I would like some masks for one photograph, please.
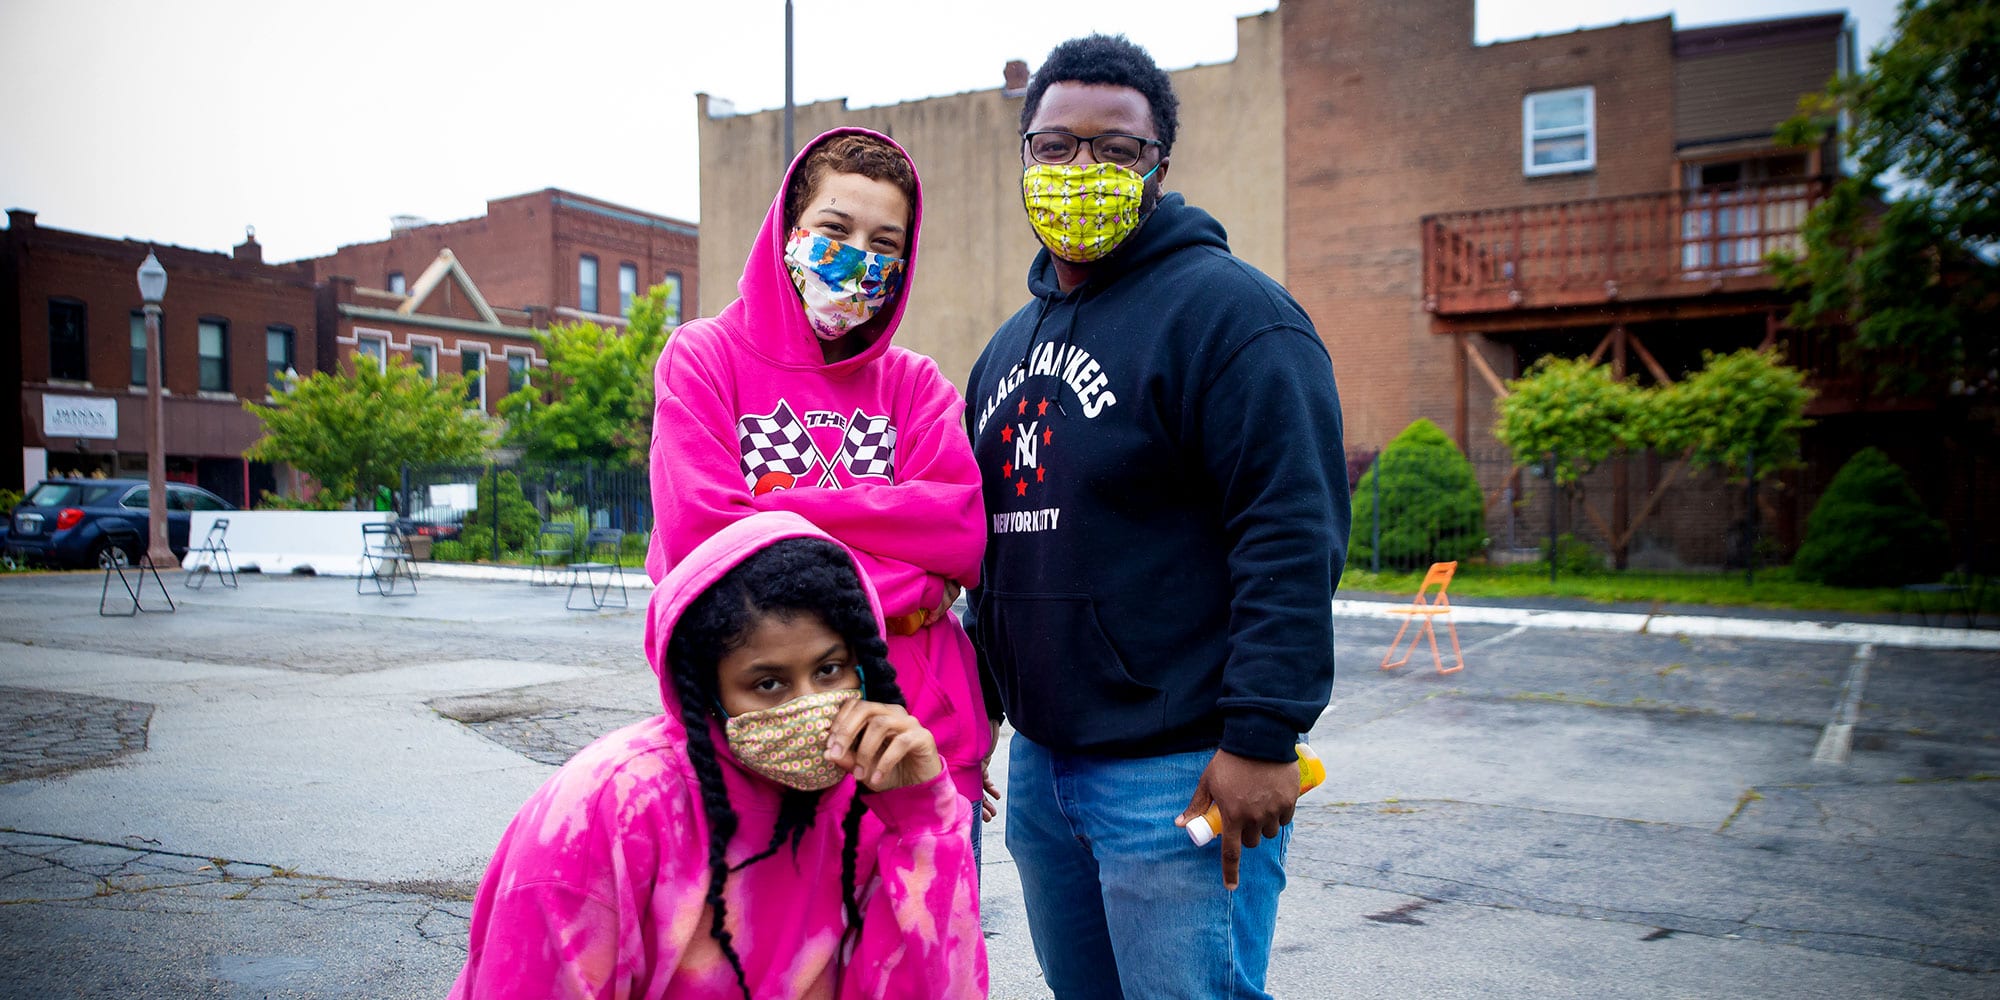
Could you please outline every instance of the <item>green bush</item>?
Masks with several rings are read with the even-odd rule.
[[[1892,586],[1937,579],[1950,559],[1945,524],[1927,514],[1902,470],[1872,446],[1859,451],[1842,466],[1808,517],[1806,535],[1793,563],[1798,579],[1845,587]]]
[[[512,472],[503,472],[498,476],[499,530],[503,549],[508,551],[529,550],[542,524],[539,512],[523,493],[518,476]],[[470,536],[475,528],[484,529],[485,546],[483,550],[490,558],[491,542],[492,498],[482,496],[478,505],[465,516],[462,537]],[[482,479],[482,488],[491,488],[492,478]]]
[[[1459,560],[1483,553],[1486,543],[1483,496],[1470,463],[1437,425],[1421,417],[1391,441],[1353,488],[1349,564],[1359,567],[1369,566],[1374,559],[1376,478],[1380,477],[1380,500],[1383,510],[1380,528],[1381,561],[1386,565],[1421,566],[1434,562]]]
[[[1572,533],[1563,533],[1558,537],[1556,549],[1557,571],[1559,575],[1574,576],[1594,574],[1606,569],[1607,561],[1604,555],[1587,542],[1578,538]],[[1548,566],[1548,544],[1546,540],[1541,545],[1542,557],[1536,564],[1545,572]]]
[[[434,543],[432,549],[432,560],[443,562],[458,562],[477,561],[468,552],[466,543],[462,540],[442,540]]]
[[[476,562],[488,560],[492,555],[493,536],[490,529],[480,526],[469,526],[463,528],[457,541],[454,544],[458,560]],[[434,549],[434,556],[439,559],[447,558]]]

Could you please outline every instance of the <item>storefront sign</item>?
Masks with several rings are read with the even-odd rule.
[[[115,439],[118,435],[117,400],[109,398],[43,395],[43,437],[49,440],[68,438]]]

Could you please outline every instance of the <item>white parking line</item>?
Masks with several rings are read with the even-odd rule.
[[[1825,728],[1812,758],[1813,763],[1838,766],[1847,763],[1851,746],[1852,729],[1858,720],[1859,706],[1874,648],[1872,644],[1864,643],[1856,651],[1833,718]]]
[[[1523,625],[1533,628],[1641,633],[1656,635],[1854,644],[1940,649],[2000,650],[2000,630],[1902,626],[1882,624],[1585,611],[1540,611],[1515,608],[1453,605],[1451,617],[1460,623]],[[1386,609],[1405,606],[1390,602],[1335,599],[1331,609],[1335,616],[1386,619]]]

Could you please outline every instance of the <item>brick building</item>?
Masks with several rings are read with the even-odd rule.
[[[240,406],[242,400],[267,401],[287,368],[307,368],[320,351],[312,269],[306,264],[266,264],[254,236],[225,254],[43,228],[33,211],[14,209],[0,246],[0,379],[16,387],[17,402],[0,413],[0,487],[19,490],[48,474],[145,475],[145,334],[136,271],[150,249],[169,273],[161,325],[167,478],[198,484],[240,505],[275,485],[272,470],[241,455],[260,433],[260,423]]]
[[[1797,228],[1840,170],[1837,148],[1779,149],[1774,127],[1855,59],[1844,12],[1681,29],[1666,17],[1493,44],[1474,43],[1474,0],[1281,0],[1271,12],[1240,18],[1235,61],[1172,71],[1183,118],[1168,185],[1218,217],[1239,254],[1285,283],[1313,317],[1339,372],[1349,450],[1363,461],[1418,417],[1433,420],[1471,452],[1498,453],[1491,431],[1503,385],[1542,355],[1594,356],[1645,382],[1675,381],[1702,365],[1702,352],[1776,343],[1818,391],[1804,444],[1810,468],[1763,497],[1765,534],[1789,548],[1825,481],[1860,442],[1885,445],[1956,525],[1974,521],[1951,471],[1963,465],[1923,446],[1951,437],[1924,401],[1870,398],[1829,339],[1784,328],[1790,301],[1762,265],[1771,250],[1798,246]],[[1003,88],[852,111],[829,102],[799,108],[799,134],[850,122],[889,131],[913,151],[930,204],[952,207],[926,216],[927,260],[949,257],[950,282],[918,280],[899,344],[937,356],[947,375],[960,381],[985,338],[1027,297],[1021,279],[1033,247],[1013,177],[1019,91]],[[777,180],[780,112],[722,116],[701,98],[703,207],[713,267],[738,261]],[[1573,527],[1621,557],[1646,515],[1669,538],[1660,563],[1710,565],[1731,560],[1715,528],[1722,484],[1646,508],[1648,494],[1671,480],[1673,462],[1653,456],[1608,465],[1590,487],[1610,504],[1604,533],[1581,521]],[[1491,523],[1515,481],[1503,457],[1482,470]],[[1676,525],[1677,507],[1711,519]]]
[[[605,325],[622,325],[626,301],[659,283],[669,284],[669,327],[679,324],[681,308],[693,309],[698,291],[698,229],[692,224],[556,189],[490,200],[485,216],[438,224],[398,216],[387,240],[341,247],[334,254],[308,261],[317,279],[351,278],[357,287],[403,294],[447,249],[494,306],[524,311],[543,309],[553,321],[593,320]]]

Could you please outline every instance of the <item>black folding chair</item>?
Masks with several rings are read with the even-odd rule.
[[[184,585],[193,589],[200,589],[209,573],[214,572],[225,588],[236,588],[238,584],[237,575],[225,541],[230,519],[218,516],[209,528],[200,545],[191,549],[189,553],[197,557],[195,564],[184,577]]]
[[[357,594],[364,593],[363,582],[373,579],[379,596],[393,596],[397,591],[399,580],[408,580],[410,595],[417,592],[417,576],[413,565],[414,559],[404,535],[397,525],[390,523],[368,523],[362,525],[363,541],[361,570],[357,578]]]
[[[171,613],[177,610],[152,560],[146,544],[136,528],[123,522],[105,522],[101,530],[108,543],[102,550],[101,563],[105,572],[99,611],[101,617],[115,616],[132,617],[143,611],[150,613],[162,612],[161,608],[144,606],[143,597],[146,575],[150,570],[154,584],[167,605],[163,613]],[[130,611],[108,612],[109,584],[114,572],[132,603]],[[128,578],[127,568],[134,570]]]
[[[562,584],[561,574],[569,571],[570,564],[575,558],[575,525],[566,522],[544,522],[537,537],[530,583],[534,586],[554,586]]]
[[[573,610],[601,609],[607,606],[610,591],[615,583],[620,595],[620,608],[630,607],[622,572],[622,530],[613,528],[592,529],[586,537],[584,561],[570,563],[571,583],[566,599],[566,608]],[[578,587],[584,587],[590,603],[588,607],[575,604]]]

